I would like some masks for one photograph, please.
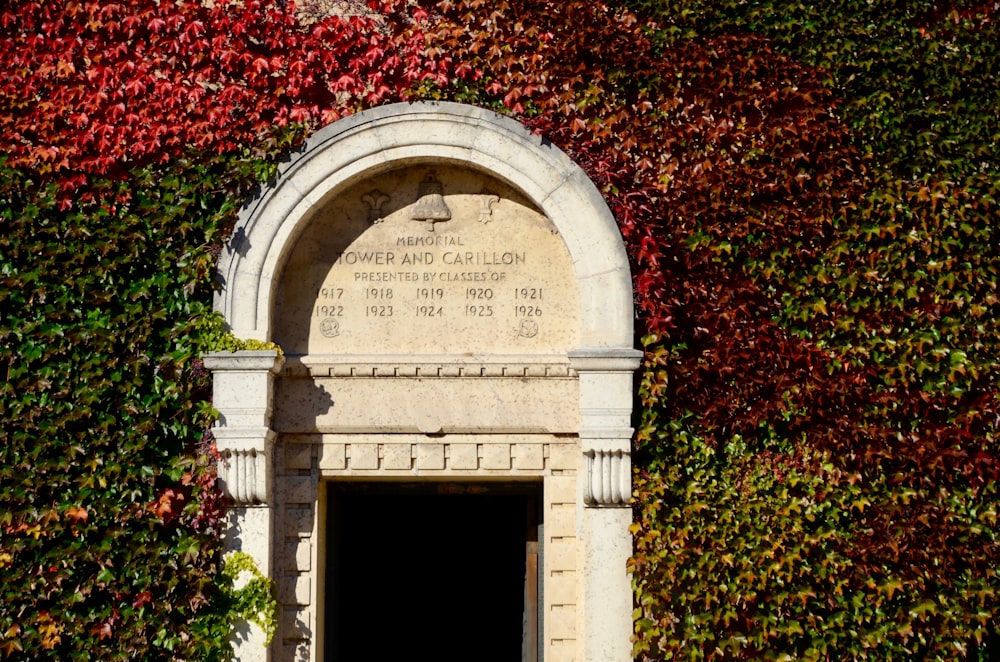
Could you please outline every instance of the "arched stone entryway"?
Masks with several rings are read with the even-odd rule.
[[[327,513],[328,493],[348,484],[432,484],[440,491],[522,483],[539,486],[539,634],[544,660],[630,660],[631,596],[628,574],[632,375],[641,354],[633,348],[631,276],[618,228],[597,189],[565,154],[509,119],[469,105],[420,103],[382,106],[321,129],[284,168],[277,182],[248,204],[221,263],[218,308],[238,337],[278,341],[286,356],[261,351],[209,355],[205,364],[215,373],[215,404],[221,415],[215,434],[225,462],[219,474],[235,502],[229,544],[251,553],[277,586],[281,612],[278,635],[267,650],[251,635],[238,650],[240,660],[321,660],[328,633],[329,576],[345,571],[328,552],[338,543]],[[441,645],[447,646],[447,624],[442,624]]]

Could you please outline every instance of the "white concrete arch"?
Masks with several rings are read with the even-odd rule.
[[[218,270],[223,284],[215,305],[238,338],[271,340],[273,299],[278,275],[310,212],[353,182],[408,163],[444,162],[479,170],[515,186],[539,208],[556,226],[570,253],[579,287],[581,307],[579,340],[581,348],[630,348],[633,342],[632,284],[627,256],[615,220],[596,187],[567,155],[511,119],[480,108],[454,103],[403,103],[375,108],[333,123],[316,133],[281,169],[277,182],[244,207],[234,236],[227,245]]]

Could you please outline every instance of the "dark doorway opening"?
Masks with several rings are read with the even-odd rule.
[[[431,659],[440,662],[538,662],[540,656],[539,585],[540,571],[539,544],[541,485],[520,483],[365,483],[339,482],[330,484],[327,522],[325,662],[367,662],[371,660]]]

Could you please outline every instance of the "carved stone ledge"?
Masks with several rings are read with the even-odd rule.
[[[570,352],[569,356],[572,367],[579,372],[615,373],[633,373],[639,366],[643,355],[643,351],[622,347],[612,347],[608,348],[583,348]]]

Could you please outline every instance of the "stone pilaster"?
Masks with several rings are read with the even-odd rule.
[[[222,491],[232,500],[225,540],[228,550],[249,553],[265,576],[272,577],[274,526],[273,497],[273,450],[275,434],[271,427],[274,379],[284,360],[274,351],[214,352],[204,357],[205,367],[213,372],[213,404],[220,414],[213,431],[220,456],[219,475]],[[243,662],[268,662],[271,657],[262,632],[255,626],[246,624],[234,633],[235,658]]]
[[[631,518],[631,467],[630,456],[632,429],[633,374],[642,356],[641,352],[628,348],[580,349],[569,354],[571,368],[579,374],[581,471],[578,476],[578,494],[585,507],[580,510],[580,533],[581,557],[587,561],[581,568],[581,599],[578,611],[579,659],[584,661],[627,662],[631,660],[631,631],[632,591],[626,564],[631,552],[631,540],[628,529]]]

